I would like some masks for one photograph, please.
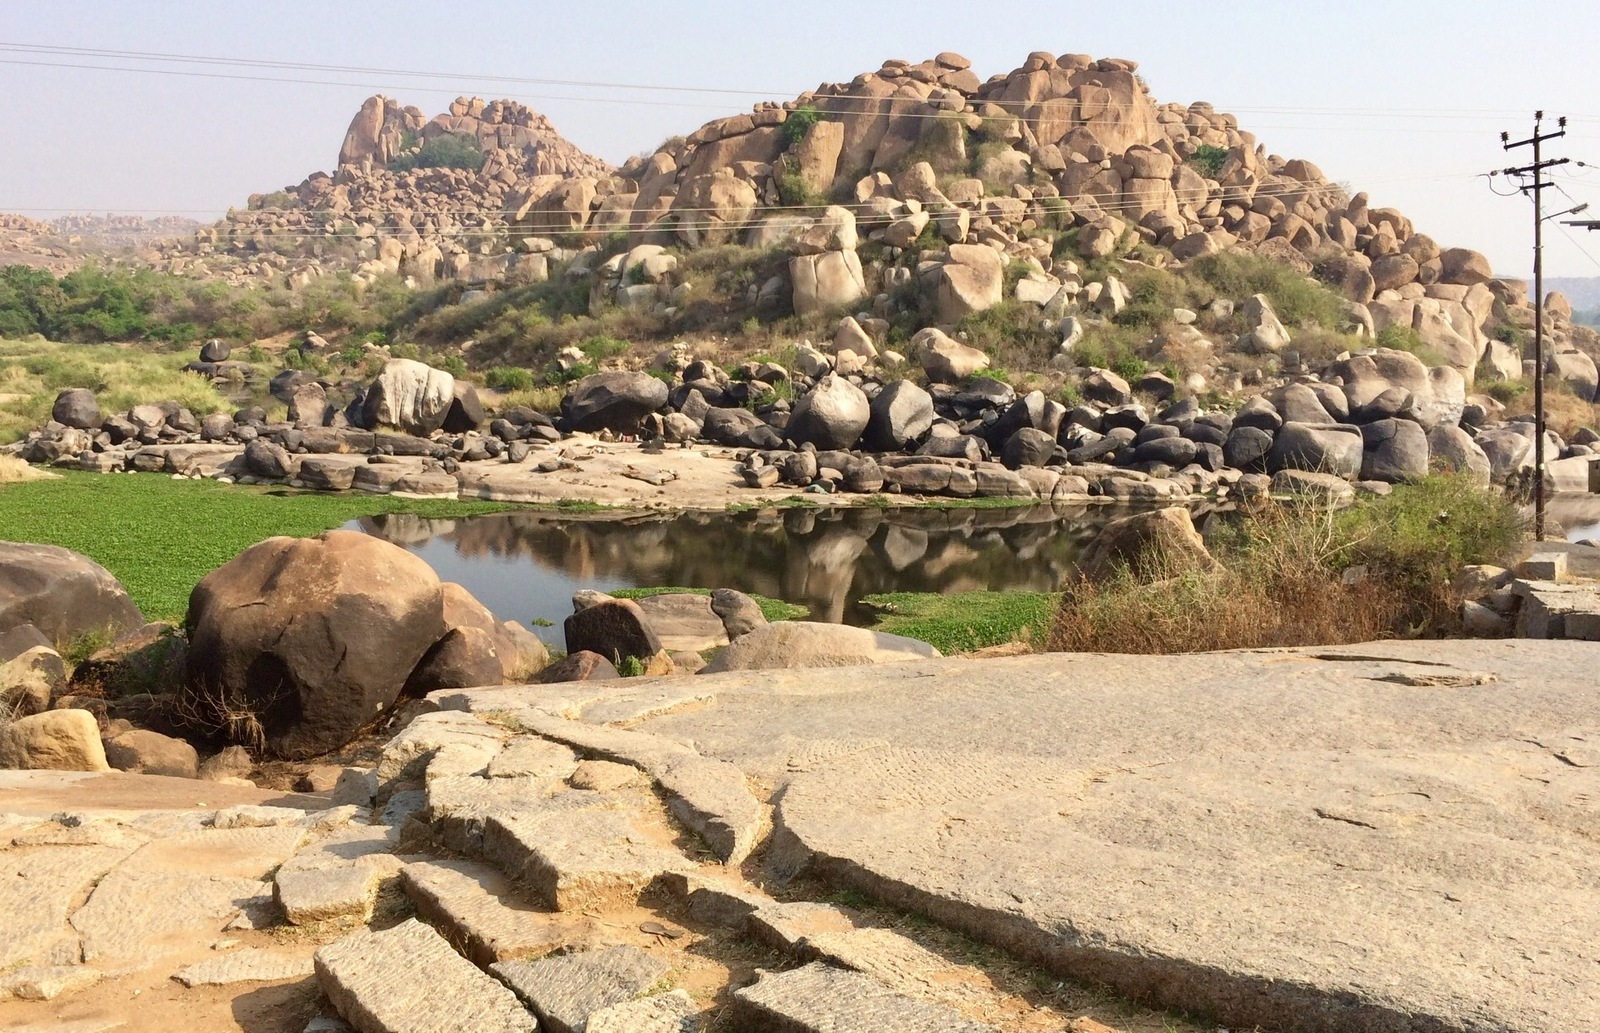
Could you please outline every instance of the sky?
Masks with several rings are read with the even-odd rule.
[[[1593,0],[1528,0],[1516,5],[1469,0],[1125,3],[812,0],[806,3],[538,2],[293,1],[247,4],[226,0],[0,0],[0,209],[48,219],[69,212],[172,213],[209,221],[253,194],[298,183],[314,170],[331,171],[346,127],[364,98],[379,91],[434,115],[460,94],[513,98],[544,112],[571,141],[615,164],[712,119],[878,68],[886,58],[923,59],[948,49],[970,57],[980,78],[1014,69],[1034,50],[1136,59],[1158,102],[1205,100],[1235,114],[1271,153],[1312,160],[1329,178],[1367,192],[1373,205],[1397,207],[1441,244],[1483,250],[1500,275],[1527,277],[1532,269],[1532,203],[1483,173],[1531,161],[1530,151],[1503,152],[1498,134],[1529,137],[1535,109],[1571,117],[1566,138],[1547,144],[1546,156],[1574,159],[1552,174],[1561,189],[1546,191],[1548,214],[1589,201],[1584,218],[1600,218],[1600,15]],[[1600,277],[1600,232],[1571,229],[1546,222],[1546,275]],[[16,49],[38,46],[336,66],[349,71],[248,67]]]

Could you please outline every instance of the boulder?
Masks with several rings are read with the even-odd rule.
[[[1363,439],[1358,428],[1345,425],[1329,424],[1323,425],[1287,423],[1278,431],[1268,458],[1268,469],[1272,472],[1288,469],[1325,473],[1352,480],[1360,476],[1363,462]]]
[[[938,383],[959,383],[989,365],[989,358],[982,351],[960,344],[935,327],[928,327],[913,336],[911,343],[916,358],[931,381]]]
[[[122,732],[105,740],[103,745],[106,759],[112,769],[133,773],[197,779],[199,762],[197,751],[186,741],[143,729],[134,728]]]
[[[712,591],[710,598],[711,607],[721,620],[727,637],[731,641],[767,625],[767,620],[758,603],[748,595],[733,589],[722,588]]]
[[[1110,370],[1096,369],[1080,384],[1080,391],[1084,398],[1106,405],[1115,407],[1128,404],[1132,398],[1132,391],[1126,380]]]
[[[1383,393],[1396,386],[1411,393],[1414,416],[1426,431],[1440,424],[1458,424],[1465,404],[1466,385],[1461,371],[1448,367],[1427,368],[1416,356],[1404,351],[1383,348],[1332,363],[1322,372],[1325,380],[1340,379],[1353,416]]]
[[[54,642],[65,643],[92,633],[117,635],[146,624],[143,616],[121,584],[107,570],[85,556],[62,547],[24,543],[0,542],[0,632],[28,623]]]
[[[939,268],[936,281],[936,303],[940,322],[953,323],[969,314],[990,308],[1004,300],[1004,262],[999,252],[986,245],[952,244],[949,249],[949,260]]]
[[[1450,248],[1441,252],[1439,256],[1441,267],[1439,282],[1446,284],[1470,285],[1489,282],[1493,277],[1492,268],[1486,256],[1472,250],[1461,248]]]
[[[1469,434],[1458,426],[1442,424],[1427,432],[1427,438],[1431,463],[1445,470],[1465,475],[1482,487],[1489,487],[1491,475],[1491,464],[1484,451]]]
[[[102,421],[101,413],[94,394],[91,390],[84,388],[71,388],[60,392],[53,404],[50,418],[55,422],[70,428],[86,430],[98,430]]]
[[[664,648],[675,655],[679,652],[698,653],[728,644],[730,640],[723,622],[709,596],[695,593],[664,593],[639,598],[633,601],[644,614],[648,625],[658,638]]]
[[[550,684],[564,682],[619,679],[620,675],[613,664],[601,655],[586,651],[573,652],[544,668],[535,679],[536,684]]]
[[[860,389],[839,375],[830,372],[794,404],[786,429],[787,437],[800,444],[811,443],[821,450],[847,449],[854,446],[867,426],[871,415],[868,399]]]
[[[471,384],[464,381],[456,381],[453,386],[451,402],[440,426],[446,433],[463,433],[475,430],[482,426],[485,420],[485,413],[475,387]]]
[[[407,698],[420,698],[438,690],[504,685],[505,673],[499,653],[495,631],[473,626],[459,626],[447,631],[427,652],[412,671],[402,691]]]
[[[933,646],[914,639],[842,625],[794,621],[779,621],[751,631],[737,638],[717,655],[701,673],[709,674],[727,671],[843,667],[924,659],[942,655]]]
[[[645,417],[666,405],[669,391],[665,383],[645,373],[629,371],[605,371],[582,378],[562,400],[562,411],[573,430],[594,432],[604,430],[623,433],[636,433]]]
[[[563,625],[568,655],[589,652],[605,658],[617,667],[625,657],[647,662],[663,649],[662,642],[651,626],[643,610],[632,600],[607,599],[576,612],[567,618]]]
[[[789,267],[792,290],[792,306],[796,315],[833,312],[849,307],[865,296],[867,292],[865,280],[859,257],[854,250],[838,250],[806,255],[797,255],[790,260]]]
[[[1216,564],[1195,527],[1188,510],[1179,505],[1117,518],[1107,523],[1091,541],[1079,558],[1078,574],[1090,582],[1101,583],[1111,579],[1124,570],[1134,577],[1143,580],[1170,577],[1193,569],[1212,569]]]
[[[702,426],[702,435],[708,440],[727,447],[763,449],[778,448],[782,443],[782,436],[753,412],[742,408],[712,408],[706,411]]]
[[[298,470],[298,461],[282,446],[260,437],[247,443],[244,453],[245,469],[252,475],[257,477],[277,480],[291,478]]]
[[[1275,354],[1287,347],[1290,341],[1290,335],[1277,316],[1269,299],[1263,294],[1256,294],[1246,301],[1242,311],[1249,329],[1238,341],[1239,349],[1254,354]]]
[[[95,716],[85,709],[62,709],[16,719],[0,728],[0,769],[30,769],[103,772],[111,770],[106,758]]]
[[[231,347],[226,343],[218,339],[213,338],[206,341],[202,346],[199,352],[199,359],[203,362],[218,363],[227,361],[231,355]]]
[[[454,377],[450,374],[412,359],[390,359],[365,393],[362,412],[364,426],[369,429],[389,428],[424,437],[441,428],[454,400]]]
[[[1026,467],[1042,467],[1049,461],[1056,448],[1056,439],[1046,432],[1029,427],[1023,427],[1012,434],[1005,442],[1002,453],[1004,465],[1013,471]]]
[[[340,747],[397,700],[418,661],[446,634],[440,580],[426,562],[404,549],[359,532],[334,530],[312,539],[270,538],[247,549],[200,581],[191,595],[187,620],[191,633],[183,700],[205,725],[234,739],[254,740],[282,758],[301,759]]]
[[[1384,419],[1365,424],[1360,429],[1365,449],[1360,474],[1361,479],[1395,483],[1418,480],[1429,471],[1429,441],[1427,433],[1415,422],[1398,419]]]
[[[920,386],[909,380],[898,380],[883,387],[871,400],[869,421],[862,442],[864,447],[879,452],[899,451],[929,433],[934,417],[933,397]]]

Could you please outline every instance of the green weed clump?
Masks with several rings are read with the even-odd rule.
[[[1328,287],[1311,281],[1289,266],[1252,254],[1228,251],[1200,257],[1189,263],[1188,270],[1213,289],[1217,296],[1239,300],[1258,293],[1267,295],[1280,319],[1286,326],[1337,329],[1343,314],[1344,299]]]
[[[1180,653],[1225,649],[1344,644],[1392,638],[1450,634],[1460,631],[1451,581],[1466,564],[1504,562],[1526,533],[1516,506],[1504,496],[1479,489],[1463,476],[1437,473],[1382,497],[1365,497],[1340,512],[1308,502],[1268,503],[1246,514],[1209,544],[1220,563],[1213,569],[1198,569],[1161,554],[1147,554],[1138,564],[1142,577],[1125,567],[1103,583],[1077,582],[1064,594],[1050,635],[1050,649],[1131,653]]]
[[[423,142],[419,150],[401,154],[388,164],[392,171],[403,172],[415,169],[438,168],[462,169],[475,172],[481,169],[486,158],[477,139],[468,133],[446,132]]]

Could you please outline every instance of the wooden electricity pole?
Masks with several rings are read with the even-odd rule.
[[[1543,142],[1565,136],[1566,117],[1558,119],[1558,131],[1546,134],[1541,132],[1544,113],[1538,110],[1534,117],[1534,131],[1530,138],[1515,142],[1510,141],[1508,132],[1500,134],[1503,147],[1507,151],[1527,146],[1532,146],[1533,161],[1530,165],[1502,170],[1504,174],[1518,176],[1532,174],[1533,182],[1520,188],[1523,193],[1531,196],[1534,206],[1534,282],[1535,334],[1534,350],[1535,380],[1535,535],[1537,541],[1544,541],[1546,520],[1545,475],[1545,416],[1544,393],[1545,357],[1543,334],[1542,214],[1542,191],[1547,185],[1542,176],[1546,169],[1567,163],[1569,159],[1542,159],[1541,148]]]

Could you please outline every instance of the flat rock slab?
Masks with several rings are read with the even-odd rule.
[[[130,852],[126,849],[92,846],[14,848],[0,853],[0,971],[27,966],[50,966],[79,961],[81,953],[78,936],[67,921],[88,890]]]
[[[83,959],[106,970],[135,971],[151,967],[168,954],[183,950],[196,936],[219,933],[232,916],[271,892],[271,884],[247,877],[133,870],[118,867],[101,880],[86,905],[72,915],[72,924],[81,936]]]
[[[279,806],[303,810],[319,810],[329,806],[328,798],[296,794],[175,777],[116,772],[103,773],[20,770],[4,770],[0,772],[0,811],[9,815],[31,815],[46,819],[60,812],[118,815],[164,811],[185,812],[206,812],[240,804]]]
[[[1600,1014],[1600,861],[1592,846],[1600,766],[1572,762],[1600,744],[1599,646],[1581,642],[1502,640],[1404,643],[1172,656],[1043,655],[1005,659],[923,661],[814,675],[799,670],[705,677],[717,698],[701,709],[644,720],[643,729],[680,739],[782,789],[770,862],[776,870],[809,872],[926,915],[1065,975],[1108,983],[1126,994],[1216,1016],[1225,1025],[1319,1031],[1430,1029],[1580,1033]]]
[[[538,1015],[543,1029],[557,1033],[582,1033],[592,1013],[632,1000],[671,971],[671,964],[636,947],[619,946],[597,951],[565,955],[532,962],[515,961],[498,964],[491,969]]]
[[[531,736],[519,736],[506,744],[504,748],[488,765],[487,772],[491,778],[511,778],[522,777],[559,780],[567,779],[577,767],[577,757],[567,746]]]
[[[281,870],[275,878],[274,895],[290,923],[300,925],[345,918],[367,919],[370,915],[381,883],[386,874],[385,866],[353,863],[336,867]]]
[[[224,985],[243,982],[271,982],[303,978],[313,974],[314,968],[310,957],[261,948],[247,948],[223,953],[214,958],[186,967],[172,977],[187,987],[207,985]]]
[[[816,962],[799,969],[778,974],[764,974],[755,985],[734,992],[736,1014],[754,1028],[800,1033],[881,1033],[890,1029],[898,1033],[993,1033],[992,1027],[966,1020],[954,1010],[901,995],[865,975]]]
[[[475,1033],[535,1033],[538,1023],[510,991],[455,952],[434,930],[413,919],[384,932],[361,930],[315,952],[315,968],[321,986],[342,1017],[362,1033],[437,1033],[442,1030],[471,1030]]]
[[[404,889],[422,917],[434,925],[473,962],[484,968],[496,962],[541,957],[558,949],[588,945],[600,931],[596,923],[587,917],[539,912],[520,900],[506,877],[490,865],[467,861],[428,861],[409,864],[401,872]]]
[[[528,887],[539,904],[554,911],[573,911],[634,905],[643,891],[666,874],[692,867],[679,853],[650,843],[622,811],[597,808],[531,815],[490,815],[485,822],[483,844],[484,857]]]
[[[33,1001],[49,1001],[93,985],[102,978],[102,973],[94,968],[78,965],[64,965],[47,967],[30,967],[12,970],[0,976],[0,999],[7,997]]]
[[[694,1033],[699,1028],[693,999],[685,992],[678,990],[604,1008],[590,1015],[584,1028],[585,1033]]]

